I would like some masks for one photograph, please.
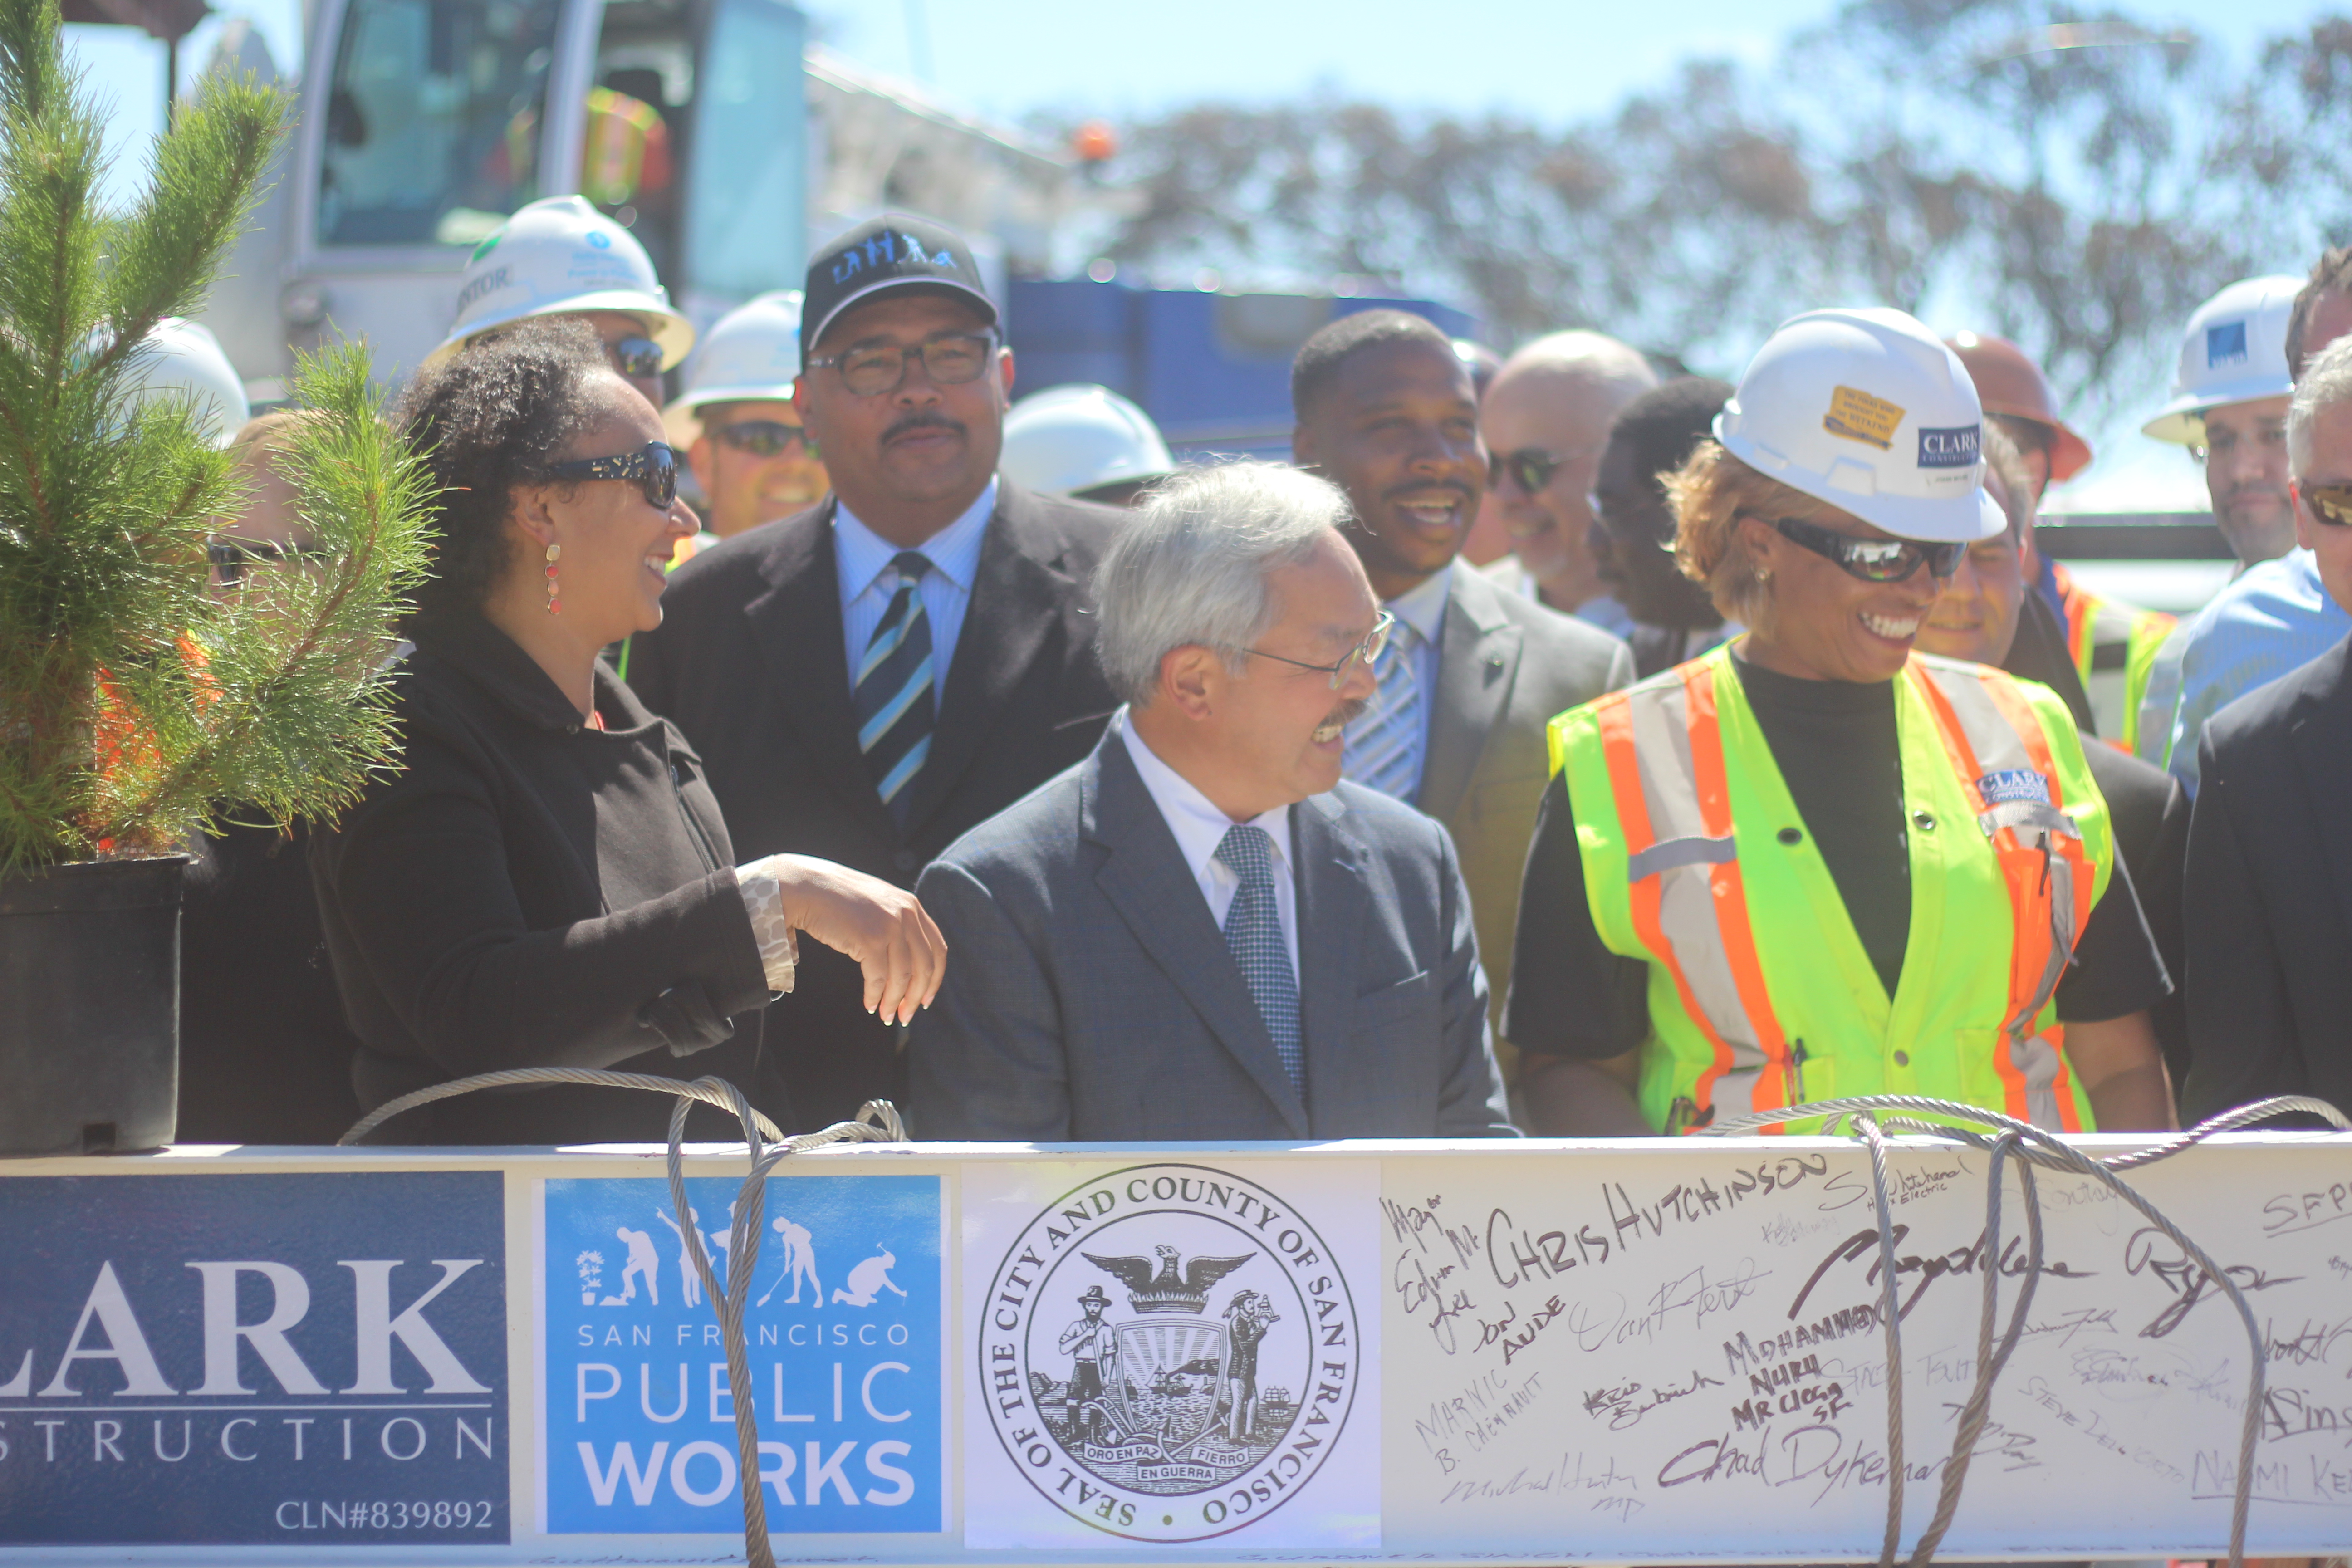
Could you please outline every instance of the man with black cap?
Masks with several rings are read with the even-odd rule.
[[[949,842],[1091,752],[1116,705],[1095,658],[1087,582],[1121,515],[1107,508],[1036,495],[1001,479],[996,471],[1014,363],[997,332],[998,313],[963,238],[929,220],[887,213],[824,247],[808,269],[796,410],[824,454],[834,492],[813,510],[721,542],[670,576],[661,630],[635,639],[629,680],[650,707],[678,723],[704,760],[740,855],[808,853],[908,885]],[[814,947],[803,952],[795,1005],[771,1024],[800,1123],[811,1128],[852,1115],[867,1098],[904,1099],[896,1033],[863,1013],[859,972]]]

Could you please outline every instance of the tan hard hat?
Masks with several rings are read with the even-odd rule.
[[[2050,386],[2041,368],[2015,344],[2001,338],[1964,331],[1945,341],[1969,372],[1985,412],[2024,418],[2051,427],[2055,437],[2051,456],[2051,477],[2053,481],[2066,480],[2089,464],[2093,456],[2090,445],[2058,416]]]

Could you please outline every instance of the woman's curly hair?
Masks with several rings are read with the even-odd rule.
[[[415,374],[394,406],[393,422],[425,466],[438,492],[434,521],[434,575],[417,590],[418,616],[428,618],[478,612],[512,554],[505,526],[516,486],[545,481],[547,468],[603,409],[592,388],[608,367],[596,332],[577,318],[530,319]]]

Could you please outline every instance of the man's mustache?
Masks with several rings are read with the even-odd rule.
[[[1344,701],[1336,706],[1324,722],[1326,726],[1335,725],[1343,728],[1360,717],[1369,708],[1369,699],[1357,699]]]
[[[969,433],[966,425],[935,410],[919,410],[908,414],[895,421],[887,428],[881,439],[885,446],[910,431],[924,428],[936,428],[960,434]]]

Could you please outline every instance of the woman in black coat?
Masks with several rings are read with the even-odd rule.
[[[563,1065],[731,1080],[779,1123],[791,1126],[789,1094],[760,1051],[761,1013],[773,993],[790,990],[798,930],[861,963],[869,1010],[901,1022],[936,993],[945,944],[910,893],[826,861],[777,855],[738,868],[699,761],[673,726],[646,710],[598,659],[603,647],[660,623],[664,566],[696,520],[675,498],[676,462],[656,410],[606,367],[593,331],[564,320],[531,322],[417,375],[395,415],[441,489],[435,571],[409,628],[415,647],[394,679],[404,762],[312,847],[312,870],[338,984],[359,1048],[353,1083],[369,1109],[416,1089],[473,1073]],[[377,1135],[384,1142],[538,1144],[663,1139],[672,1101],[644,1093],[571,1086],[463,1095],[406,1114]],[[692,1137],[740,1137],[733,1122],[698,1107]]]

